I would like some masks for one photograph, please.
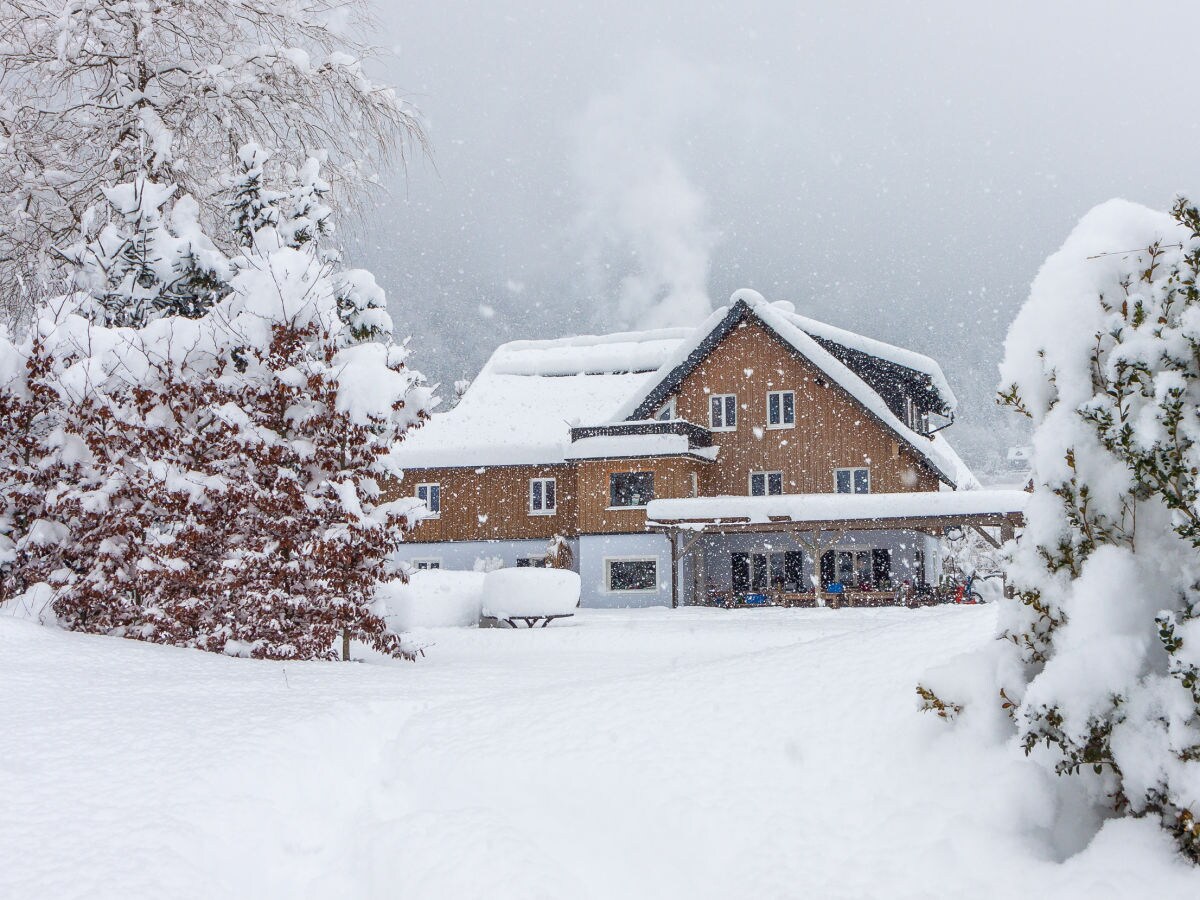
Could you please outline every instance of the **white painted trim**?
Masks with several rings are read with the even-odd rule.
[[[871,493],[871,483],[872,481],[871,470],[869,466],[854,466],[852,467],[838,467],[833,470],[833,483],[834,493],[839,493],[837,486],[837,475],[841,472],[851,472],[851,479],[850,483],[851,489],[848,493],[854,494],[854,472],[864,469],[867,473],[867,494]]]
[[[629,594],[656,594],[660,591],[659,576],[659,556],[634,555],[636,556],[603,556],[603,564],[605,580],[605,592],[624,595]],[[612,562],[653,562],[655,567],[655,583],[653,587],[648,589],[614,589],[612,585],[611,566]]]
[[[795,429],[796,405],[795,394],[795,390],[775,390],[766,392],[765,403],[766,419],[767,423],[766,428],[769,430],[786,430]],[[770,424],[770,399],[772,395],[780,395],[780,417],[782,421],[784,413],[784,406],[782,396],[785,394],[792,394],[792,401],[793,421],[789,423],[783,422],[776,424]]]
[[[737,430],[738,421],[741,417],[740,410],[737,400],[737,393],[716,394],[711,393],[707,395],[708,401],[708,412],[709,430],[715,432],[732,432]],[[735,414],[735,421],[733,425],[724,424],[717,426],[713,424],[712,403],[715,398],[721,400],[722,418],[723,424],[726,420],[725,413],[726,404],[724,402],[726,398],[733,398],[733,402]]]
[[[440,518],[442,499],[441,483],[437,482],[419,482],[414,487],[414,498],[419,499],[419,490],[423,487],[427,488],[434,487],[438,487],[438,509],[436,512],[428,507],[428,500],[420,501],[424,503],[429,514],[424,518],[431,519]]]
[[[782,490],[783,484],[783,472],[780,470],[758,470],[748,472],[748,496],[779,496],[787,492]],[[776,474],[780,476],[781,492],[779,495],[774,495],[769,493],[769,475]],[[753,495],[753,479],[755,475],[762,475],[764,478],[764,495]]]
[[[557,514],[558,489],[556,477],[544,476],[529,478],[527,497],[527,513],[531,516],[552,516]],[[533,509],[533,487],[535,482],[542,482],[543,509],[538,510]],[[546,481],[554,483],[555,506],[549,508],[545,508],[545,499],[546,495],[545,486]]]

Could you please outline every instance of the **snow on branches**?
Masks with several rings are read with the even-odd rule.
[[[227,292],[194,318],[169,313],[130,328],[95,317],[87,295],[67,297],[44,309],[32,336],[23,342],[0,341],[0,596],[16,611],[55,617],[66,627],[256,657],[333,658],[354,638],[392,655],[410,655],[380,617],[374,591],[419,507],[412,499],[387,500],[385,486],[400,475],[391,450],[423,418],[432,398],[420,375],[406,366],[407,348],[391,339],[391,322],[376,315],[369,338],[342,310],[348,282],[367,286],[363,309],[383,308],[382,292],[364,274],[341,272],[310,243],[288,247],[269,219],[263,219],[253,241],[228,268]],[[162,187],[142,182],[143,196],[162,197]]]
[[[1117,200],[1088,212],[1059,252],[1047,259],[1008,335],[1002,371],[1004,403],[1033,419],[1033,495],[1027,509],[1027,525],[1012,551],[1007,573],[1018,594],[1001,607],[1002,638],[976,706],[994,703],[997,690],[1024,752],[1059,775],[1075,776],[1100,812],[1156,816],[1191,860],[1200,860],[1200,490],[1200,211],[1182,199],[1169,215]],[[972,679],[959,678],[961,691]]]
[[[425,140],[414,112],[393,90],[368,80],[362,66],[376,51],[360,39],[369,25],[364,4],[353,0],[161,0],[152,4],[117,0],[0,0],[0,307],[29,302],[15,293],[63,275],[61,253],[84,225],[104,223],[95,211],[105,185],[128,183],[141,173],[196,199],[200,220],[212,234],[225,217],[224,177],[242,167],[235,150],[255,140],[274,158],[280,180],[303,180],[310,158],[322,159],[330,179],[345,199],[377,182],[376,164]],[[320,225],[319,210],[304,219],[314,228]],[[217,234],[220,247],[228,253],[233,247]]]

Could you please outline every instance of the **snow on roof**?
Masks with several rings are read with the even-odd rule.
[[[675,328],[635,333],[512,342],[499,346],[453,410],[434,415],[424,426],[411,432],[394,450],[395,458],[406,467],[443,467],[556,463],[565,461],[572,426],[610,422],[617,407],[691,330]]]
[[[578,439],[567,449],[566,458],[573,459],[635,458],[639,457],[691,455],[701,459],[712,460],[717,457],[719,447],[690,447],[688,437],[683,434],[661,434],[602,435]]]
[[[812,337],[826,340],[877,358],[885,360],[928,376],[933,387],[951,411],[957,407],[957,400],[939,364],[928,356],[833,326],[796,313],[794,305],[786,300],[770,304],[796,326]]]
[[[696,328],[674,328],[539,340],[518,340],[499,346],[454,409],[436,414],[424,426],[410,433],[393,453],[403,466],[418,468],[561,463],[569,458],[596,458],[616,445],[595,443],[571,449],[570,427],[610,423],[639,418],[638,407],[677,369],[685,364],[739,302],[849,393],[912,448],[947,482],[960,488],[979,484],[941,435],[930,439],[909,429],[891,411],[877,392],[818,342],[811,334],[927,374],[949,404],[954,400],[937,363],[927,357],[800,316],[789,302],[770,304],[754,290],[741,290]],[[663,455],[647,453],[643,441],[638,455]]]
[[[644,380],[639,389],[618,408],[615,415],[619,420],[637,417],[647,411],[640,409],[663,384],[689,370],[689,363],[698,362],[697,356],[705,343],[740,303],[748,308],[756,317],[851,395],[880,421],[910,446],[947,482],[956,486],[959,467],[965,468],[956,454],[944,452],[950,445],[921,435],[907,427],[889,408],[876,391],[808,334],[794,319],[796,315],[787,311],[791,304],[781,307],[769,303],[756,291],[742,288],[731,296],[730,304],[715,311],[685,340],[679,342],[657,371]]]
[[[647,517],[653,524],[705,520],[746,520],[752,524],[782,519],[794,522],[906,519],[933,517],[1010,515],[1022,513],[1031,495],[1021,490],[973,490],[948,492],[921,491],[904,493],[866,494],[841,494],[833,493],[760,496],[724,496],[652,500],[648,506]]]

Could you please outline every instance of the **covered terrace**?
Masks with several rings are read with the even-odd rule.
[[[922,590],[935,563],[924,547],[941,539],[950,529],[972,530],[997,548],[1020,528],[1029,494],[1015,489],[874,494],[833,493],[703,497],[653,500],[647,507],[648,528],[668,535],[672,550],[672,605],[710,603],[747,594],[768,594],[773,602],[823,605],[835,591],[845,603],[893,603],[899,590]]]

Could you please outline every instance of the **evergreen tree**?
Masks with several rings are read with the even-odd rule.
[[[1006,567],[1017,597],[1001,602],[1001,642],[994,656],[981,656],[1025,753],[1080,786],[1102,812],[1156,817],[1193,861],[1200,862],[1200,289],[1200,210],[1181,199],[1170,217],[1117,200],[1089,212],[1065,244],[1043,267],[1006,343],[1004,403],[1033,421],[1033,490],[1025,525]],[[947,718],[995,702],[994,696],[941,698],[932,686],[920,688],[926,707]]]
[[[171,202],[176,189],[139,175],[133,181],[104,190],[115,216],[95,240],[76,251],[80,285],[94,298],[93,315],[97,320],[111,326],[140,326],[163,315],[178,315],[194,318],[203,314],[228,291],[229,263],[199,226],[197,204],[187,195]]]

